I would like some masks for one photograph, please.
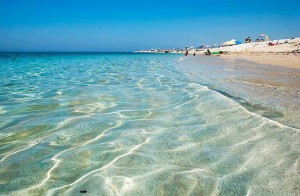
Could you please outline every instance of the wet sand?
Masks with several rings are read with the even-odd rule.
[[[266,115],[270,118],[287,125],[299,128],[300,101],[300,70],[295,68],[296,64],[286,62],[286,66],[283,66],[280,61],[270,58],[266,58],[265,61],[273,62],[282,66],[275,66],[267,64],[261,64],[254,62],[256,58],[250,62],[251,56],[245,56],[248,60],[240,58],[240,55],[226,55],[221,57],[211,56],[201,56],[203,55],[194,57],[190,56],[182,60],[182,68],[192,80],[204,82],[209,88],[220,91],[233,98],[247,104],[251,110],[262,115]],[[257,57],[257,59],[265,59],[262,57]],[[267,113],[274,113],[271,116]],[[289,61],[295,62],[295,59]]]

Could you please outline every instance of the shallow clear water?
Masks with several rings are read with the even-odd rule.
[[[182,71],[181,55],[107,54],[100,53],[82,54],[34,54],[24,54],[2,53],[0,60],[0,194],[41,195],[82,195],[81,190],[93,195],[298,195],[300,188],[299,129],[278,122],[272,118],[264,117],[224,94],[203,85],[201,79],[193,80]]]

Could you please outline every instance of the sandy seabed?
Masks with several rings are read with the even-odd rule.
[[[93,195],[253,195],[299,195],[300,142],[299,119],[299,95],[295,89],[299,76],[297,71],[271,66],[254,64],[248,61],[211,57],[183,58],[179,55],[107,54],[6,54],[0,57],[0,64],[5,71],[0,73],[3,82],[0,87],[1,106],[0,111],[0,195],[82,195],[81,191]]]

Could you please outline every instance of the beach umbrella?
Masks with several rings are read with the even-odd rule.
[[[237,40],[236,41],[236,45],[241,44],[241,42]]]
[[[269,39],[268,35],[262,34],[261,34],[257,37],[261,37],[264,38],[267,42]]]
[[[225,42],[221,45],[225,46],[229,46],[236,45],[236,40],[232,39],[232,40]]]

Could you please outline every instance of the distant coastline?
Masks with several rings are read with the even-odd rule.
[[[226,45],[221,44],[219,47],[215,45],[211,46],[210,45],[198,47],[196,48],[192,46],[191,47],[167,49],[148,49],[132,51],[135,53],[184,53],[187,51],[191,54],[195,53],[196,54],[204,54],[208,49],[212,52],[217,52],[221,51],[222,53],[229,54],[258,54],[266,53],[269,54],[300,54],[300,37],[295,37],[297,38],[284,39],[268,41],[255,42],[245,43],[235,42],[231,45]]]

